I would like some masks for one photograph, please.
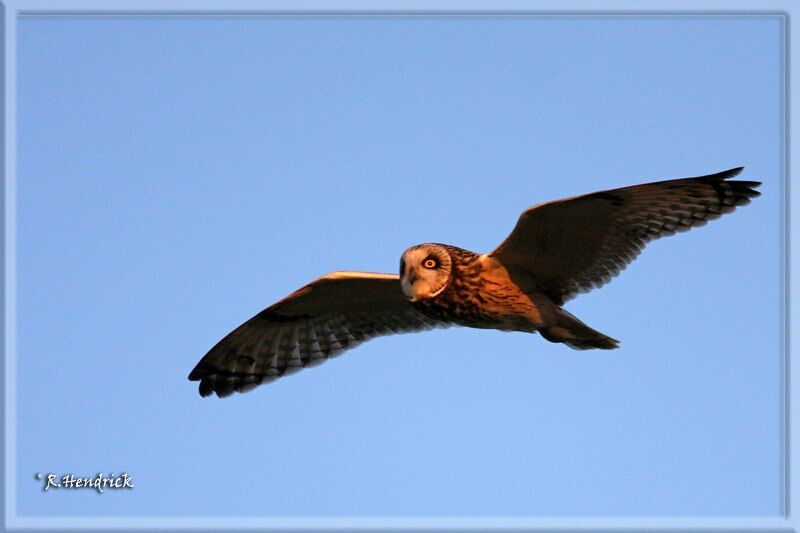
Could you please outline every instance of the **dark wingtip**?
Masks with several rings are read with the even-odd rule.
[[[748,198],[755,198],[761,196],[761,192],[757,191],[756,188],[762,185],[762,182],[756,181],[738,181],[734,182],[731,182],[731,184],[736,184],[742,194]]]
[[[720,196],[720,203],[726,205],[740,206],[748,204],[751,198],[759,197],[761,193],[755,189],[763,183],[756,181],[743,181],[726,181],[740,174],[745,167],[737,167],[714,174],[699,177],[700,180],[713,186]],[[724,196],[724,190],[720,188],[723,182],[728,186],[733,193],[734,197],[732,204],[726,204]]]
[[[721,181],[729,179],[738,175],[744,170],[744,167],[736,167],[723,171],[713,174],[701,177],[706,178],[710,180],[714,180]]]
[[[215,394],[220,398],[223,398],[232,395],[235,391],[233,386],[225,380],[220,380],[216,378],[216,376],[204,377],[200,382],[199,389],[199,393],[201,397],[206,397]]]
[[[729,171],[725,171],[725,173],[729,174],[729,177],[735,176],[739,174],[743,171],[745,167],[743,166],[739,166],[741,167],[737,167],[727,170]]]
[[[200,361],[191,372],[187,378],[191,381],[200,381],[199,386],[199,393],[201,397],[207,397],[214,393],[216,388],[216,381],[214,374],[216,371],[212,366],[202,361]]]
[[[190,373],[187,380],[194,381],[200,381],[212,371],[213,371],[213,367],[201,360],[194,368]]]
[[[201,361],[190,374],[188,378],[191,381],[199,381],[199,393],[203,398],[215,394],[220,398],[225,398],[236,392],[240,393],[249,391],[263,383],[267,383],[289,373],[276,373],[270,376],[264,373],[242,372],[233,372],[218,368],[213,365]]]

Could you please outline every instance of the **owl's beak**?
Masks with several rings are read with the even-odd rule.
[[[407,276],[408,284],[412,287],[414,283],[417,278],[415,269],[411,269]]]

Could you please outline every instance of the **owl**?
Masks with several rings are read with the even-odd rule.
[[[619,341],[592,328],[561,307],[575,295],[602,286],[634,260],[649,241],[707,223],[760,195],[755,189],[761,182],[728,180],[741,172],[741,167],[711,175],[648,183],[588,194],[540,204],[525,210],[506,239],[493,252],[480,254],[446,244],[430,243],[410,247],[401,256],[398,275],[358,272],[336,272],[320,277],[255,315],[223,338],[201,359],[188,378],[199,383],[199,394],[225,397],[321,363],[376,336],[422,331],[439,327],[459,326],[540,334],[546,340],[580,350],[618,348]]]

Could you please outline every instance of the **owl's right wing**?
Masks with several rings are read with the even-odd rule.
[[[227,335],[204,356],[189,375],[189,380],[200,381],[199,392],[204,397],[213,393],[222,398],[236,392],[245,392],[259,385],[308,367],[317,365],[374,337],[398,333],[414,332],[450,325],[425,316],[406,300],[402,293],[398,275],[352,272],[334,272],[312,282],[254,316]]]
[[[749,202],[760,194],[756,189],[761,183],[753,181],[728,181],[742,171],[741,167],[710,175],[648,183],[583,195],[537,205],[523,212],[512,232],[501,245],[490,254],[507,269],[512,280],[524,290],[543,292],[560,305],[577,294],[602,286],[633,261],[649,241],[700,226]]]

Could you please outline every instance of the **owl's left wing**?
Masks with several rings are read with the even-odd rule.
[[[577,294],[602,286],[634,260],[649,241],[702,225],[749,202],[761,194],[754,189],[760,182],[727,180],[741,173],[742,168],[735,168],[717,174],[649,183],[594,193],[536,205],[523,212],[511,234],[490,255],[502,263],[515,283],[524,290],[539,291],[549,296],[559,305]]]
[[[403,297],[398,275],[353,272],[334,272],[312,282],[259,313],[226,336],[205,355],[188,376],[191,381],[200,381],[199,392],[204,397],[214,393],[221,398],[236,392],[245,392],[259,385],[308,367],[315,366],[326,360],[377,336],[426,330],[449,325],[424,316]]]

